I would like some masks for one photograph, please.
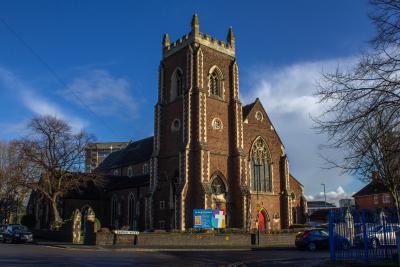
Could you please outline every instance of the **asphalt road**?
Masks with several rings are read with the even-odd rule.
[[[131,249],[109,249],[105,250],[87,249],[72,249],[60,248],[30,244],[0,244],[0,267],[19,266],[53,266],[57,267],[70,266],[105,266],[109,267],[116,266],[223,266],[307,266],[326,266],[326,263],[329,258],[328,252],[324,251],[320,252],[314,252],[291,250],[236,251],[229,250],[209,251],[143,251]]]

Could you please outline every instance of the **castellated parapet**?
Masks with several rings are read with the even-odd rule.
[[[220,52],[226,54],[230,56],[235,57],[235,42],[232,28],[229,28],[227,40],[226,42],[219,40],[208,34],[202,33],[199,30],[199,21],[198,16],[194,13],[191,24],[192,31],[178,39],[177,41],[170,43],[170,40],[168,34],[165,34],[163,40],[163,58],[166,58],[171,55],[190,44],[194,43],[198,43]]]

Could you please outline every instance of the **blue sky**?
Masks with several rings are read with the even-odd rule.
[[[153,134],[153,107],[156,101],[158,64],[161,58],[161,42],[163,33],[168,32],[173,41],[190,31],[190,21],[193,13],[198,13],[200,21],[200,30],[225,41],[229,25],[233,27],[236,38],[236,52],[239,64],[241,97],[244,104],[260,97],[287,149],[292,173],[304,183],[306,193],[311,198],[319,199],[321,190],[320,181],[326,183],[329,197],[333,200],[343,197],[360,188],[362,184],[353,178],[340,174],[339,170],[322,170],[323,162],[318,156],[318,144],[326,141],[323,136],[318,136],[310,129],[312,125],[309,115],[317,114],[321,109],[313,95],[315,84],[321,72],[334,69],[338,64],[345,66],[353,64],[374,34],[374,29],[366,15],[370,8],[366,1],[151,1],[2,1],[0,5],[0,16],[15,32],[0,23],[0,134],[0,140],[9,140],[23,136],[26,124],[32,116],[39,114],[53,114],[65,119],[76,129],[82,127],[96,136],[98,141],[136,140]],[[340,157],[340,153],[334,153],[333,157]]]

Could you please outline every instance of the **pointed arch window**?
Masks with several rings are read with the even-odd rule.
[[[271,192],[272,190],[271,164],[271,160],[266,142],[259,136],[253,144],[251,151],[251,187],[252,191],[259,192]]]
[[[183,73],[181,69],[179,68],[177,68],[173,73],[171,79],[171,85],[170,100],[172,101],[177,97],[183,95],[183,85],[184,87],[183,78]]]
[[[215,69],[211,72],[209,80],[210,79],[209,83],[210,85],[210,89],[211,95],[222,97],[221,79],[219,73],[218,75],[217,69]]]
[[[216,176],[213,180],[211,186],[212,193],[217,195],[226,193],[226,190],[225,185],[220,176]]]
[[[114,195],[112,196],[111,205],[111,224],[114,229],[118,229],[118,201],[116,195]]]
[[[136,212],[135,199],[133,194],[132,192],[129,196],[128,201],[128,217],[129,225],[130,229],[135,230],[136,230]]]

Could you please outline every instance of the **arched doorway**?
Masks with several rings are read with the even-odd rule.
[[[258,229],[261,233],[265,233],[269,230],[270,226],[269,224],[270,220],[269,216],[266,210],[265,209],[261,209],[258,213]]]

